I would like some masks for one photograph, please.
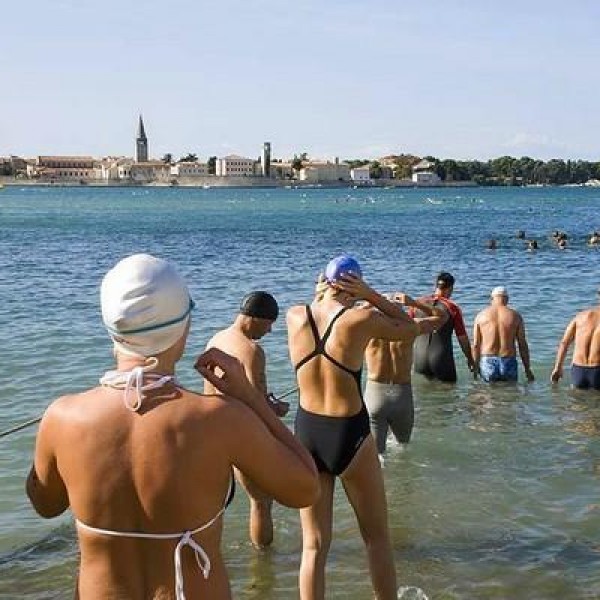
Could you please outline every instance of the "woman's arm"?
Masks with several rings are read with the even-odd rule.
[[[250,384],[240,362],[235,358],[216,348],[212,348],[199,356],[195,364],[196,370],[224,395],[234,397],[244,404],[253,414],[253,419],[248,418],[246,424],[242,417],[237,427],[239,450],[236,454],[239,468],[280,502],[294,507],[307,506],[315,502],[319,492],[318,474],[312,457],[291,432],[274,413],[263,394]],[[242,416],[250,414],[245,411],[240,411]]]

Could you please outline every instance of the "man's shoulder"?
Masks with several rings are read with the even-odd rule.
[[[309,305],[303,304],[297,304],[289,307],[286,313],[286,318],[289,320],[296,320],[306,315],[306,307]]]
[[[600,307],[591,307],[586,309],[585,309],[576,314],[575,319],[578,321],[584,321],[588,322],[594,320],[600,320]]]

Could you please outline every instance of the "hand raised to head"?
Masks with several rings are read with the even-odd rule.
[[[217,348],[212,348],[199,355],[194,364],[194,367],[202,377],[206,379],[220,392],[243,400],[247,395],[248,389],[252,387],[250,382],[247,377],[241,362],[236,358],[228,354]]]
[[[335,287],[349,294],[355,298],[361,300],[368,300],[374,293],[373,289],[362,279],[352,274],[346,274],[335,282]]]

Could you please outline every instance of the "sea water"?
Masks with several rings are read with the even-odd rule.
[[[404,291],[414,296],[431,292],[435,273],[446,269],[456,276],[455,299],[461,306],[470,332],[475,314],[487,304],[492,286],[508,286],[511,304],[524,315],[536,382],[513,385],[489,385],[472,381],[460,351],[456,352],[459,380],[456,386],[429,383],[415,375],[416,423],[412,442],[404,453],[391,442],[384,472],[400,596],[436,599],[588,599],[600,597],[600,398],[592,394],[573,394],[566,381],[551,387],[549,379],[558,340],[574,312],[597,302],[600,249],[586,246],[586,237],[600,226],[600,190],[583,188],[327,189],[30,188],[8,187],[0,191],[0,330],[3,347],[0,374],[0,431],[40,414],[54,397],[96,385],[99,375],[112,366],[110,344],[100,322],[98,295],[101,276],[124,255],[146,251],[174,261],[188,282],[196,303],[190,342],[177,374],[184,385],[202,389],[191,364],[213,333],[231,323],[244,293],[262,288],[276,295],[283,313],[289,305],[310,301],[317,274],[332,256],[346,251],[359,258],[367,281],[379,291]],[[36,516],[24,495],[24,483],[31,461],[36,426],[0,439],[0,598],[71,598],[76,573],[77,547],[70,515],[47,521]],[[296,599],[301,540],[298,512],[278,506],[274,509],[275,543],[269,552],[253,551],[247,535],[248,503],[241,492],[225,515],[224,556],[237,599]],[[328,562],[327,598],[364,599],[372,597],[365,554],[354,515],[338,484],[335,500],[334,538]],[[287,353],[285,328],[282,318],[262,343],[267,355],[269,389],[278,394],[296,386]],[[569,248],[559,251],[549,237],[555,229],[569,233]],[[539,251],[530,253],[515,235],[518,229],[539,241]],[[287,423],[292,424],[297,400],[292,396]],[[489,237],[500,243],[495,252],[485,249]]]

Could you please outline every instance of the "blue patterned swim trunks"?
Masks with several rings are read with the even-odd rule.
[[[482,356],[480,360],[480,373],[483,380],[487,382],[506,381],[518,381],[518,367],[516,357],[507,357],[491,356],[487,356]]]

